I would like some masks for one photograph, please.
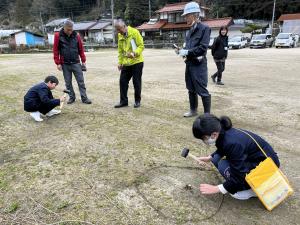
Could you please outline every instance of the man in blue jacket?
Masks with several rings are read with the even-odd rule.
[[[185,47],[177,52],[180,56],[185,57],[186,67],[185,77],[186,83],[186,88],[188,89],[190,105],[190,111],[184,114],[184,117],[191,117],[197,115],[198,101],[198,95],[201,96],[204,110],[204,113],[210,113],[211,103],[211,96],[207,90],[208,76],[207,60],[206,56],[209,43],[210,39],[210,35],[211,31],[209,27],[203,24],[199,21],[200,13],[200,8],[198,3],[194,2],[189,2],[191,3],[186,4],[183,15],[181,15],[185,17],[187,24],[191,27],[186,37],[186,43]]]
[[[60,113],[62,111],[53,109],[60,105],[65,99],[64,95],[59,99],[54,99],[51,90],[54,90],[59,83],[58,79],[54,76],[49,76],[47,77],[46,77],[45,81],[34,86],[28,91],[24,97],[24,109],[26,112],[30,112],[30,115],[35,121],[40,122],[44,120],[41,118],[41,114],[45,115],[49,117]]]

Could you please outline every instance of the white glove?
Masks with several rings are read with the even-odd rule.
[[[184,57],[188,55],[188,50],[184,49],[180,49],[179,52],[179,56],[180,56]]]

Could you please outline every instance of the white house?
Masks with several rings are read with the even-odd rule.
[[[150,21],[143,24],[136,28],[141,32],[143,36],[149,39],[154,39],[161,36],[165,36],[165,40],[167,38],[173,39],[184,38],[188,29],[191,27],[185,23],[184,17],[181,16],[183,13],[185,6],[187,2],[178,2],[180,3],[167,4],[162,8],[156,11],[156,18],[151,19]],[[200,15],[202,22],[208,25],[212,30],[213,35],[217,36],[218,33],[221,26],[229,26],[233,24],[233,21],[231,17],[226,18],[212,19],[207,19],[206,15],[210,8],[201,7],[201,11]]]
[[[103,43],[107,40],[109,41],[113,39],[113,27],[111,22],[98,22],[95,26],[91,27],[89,31],[89,38],[93,40],[98,43]]]
[[[108,42],[112,41],[113,37],[113,28],[111,20],[100,20],[96,21],[92,21],[78,22],[74,23],[74,31],[75,31],[80,34],[80,35],[84,42],[87,42],[99,44]],[[50,45],[54,45],[54,33],[48,33],[48,41]],[[61,30],[62,26],[54,28],[54,32],[58,32]]]
[[[300,35],[300,13],[296,14],[285,14],[281,15],[278,21],[282,23],[282,24],[281,28],[283,33],[292,33]]]

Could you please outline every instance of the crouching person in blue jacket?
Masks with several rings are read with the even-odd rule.
[[[219,185],[201,184],[200,187],[200,192],[207,195],[221,192],[222,194],[230,193],[232,197],[241,200],[245,200],[256,196],[247,183],[245,179],[246,175],[260,163],[266,159],[266,158],[255,142],[250,136],[252,136],[255,140],[262,148],[266,152],[267,156],[272,158],[272,159],[279,168],[280,164],[277,154],[269,144],[261,137],[249,131],[237,129],[232,127],[232,123],[229,117],[225,117],[217,118],[216,116],[209,114],[205,114],[196,119],[193,125],[193,133],[196,139],[200,139],[207,145],[216,146],[217,150],[209,156],[205,157],[199,157],[198,160],[200,164],[204,164],[210,162],[214,164],[220,173],[225,179],[224,183]]]
[[[49,117],[61,113],[61,111],[59,110],[55,110],[54,108],[60,105],[65,99],[64,95],[59,99],[54,99],[51,90],[54,90],[59,83],[58,79],[54,76],[50,76],[46,77],[45,81],[34,86],[28,91],[24,97],[24,109],[26,112],[30,112],[30,115],[35,121],[40,122],[44,120],[41,118],[41,114],[45,115]]]

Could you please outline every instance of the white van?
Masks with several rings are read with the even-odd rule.
[[[247,38],[243,36],[234,36],[229,39],[229,43],[228,44],[229,48],[236,49],[246,48],[248,44]]]
[[[275,46],[276,48],[283,47],[288,47],[290,48],[295,47],[296,43],[296,37],[291,33],[279,33],[277,37],[276,36]]]

